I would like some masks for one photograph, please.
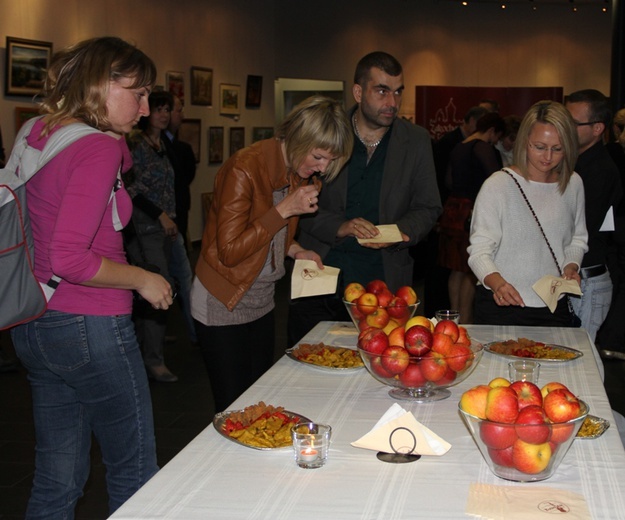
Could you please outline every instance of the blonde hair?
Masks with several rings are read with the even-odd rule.
[[[334,179],[338,174],[351,155],[353,144],[353,132],[346,113],[339,102],[327,97],[318,95],[307,98],[296,106],[279,126],[276,136],[284,141],[286,153],[286,157],[291,169],[296,170],[310,152],[317,148],[326,151],[337,157],[329,165],[324,175],[328,181]]]
[[[528,180],[528,145],[529,135],[537,122],[554,125],[563,148],[563,158],[554,170],[559,174],[559,192],[564,192],[573,173],[578,153],[578,139],[576,125],[569,111],[560,103],[552,101],[540,101],[532,106],[524,116],[518,131],[513,153],[514,163],[519,169],[522,176]]]
[[[110,81],[117,81],[123,78],[132,79],[132,85],[128,88],[151,88],[156,79],[156,68],[152,60],[136,47],[117,37],[101,37],[83,41],[60,51],[53,56],[43,88],[43,99],[39,102],[41,113],[50,114],[46,127],[47,131],[62,120],[70,118],[76,118],[93,127],[105,131],[110,129],[106,104]]]

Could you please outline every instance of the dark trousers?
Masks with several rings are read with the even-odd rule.
[[[309,297],[291,301],[289,306],[287,327],[288,331],[288,346],[293,347],[316,325],[322,321],[344,321],[351,322],[351,319],[342,300],[336,295],[327,296]]]
[[[474,324],[505,325],[538,326],[563,327],[572,327],[570,311],[565,297],[559,300],[556,310],[553,314],[547,307],[498,306],[494,300],[491,291],[481,286],[477,287],[474,304]]]
[[[275,344],[275,323],[273,310],[264,316],[252,322],[244,324],[223,326],[206,326],[194,320],[201,353],[207,370],[215,402],[215,412],[223,411],[272,366]]]

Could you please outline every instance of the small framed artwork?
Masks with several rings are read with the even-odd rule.
[[[252,142],[257,142],[257,141],[271,138],[274,134],[274,127],[253,127],[252,132]]]
[[[212,106],[213,69],[193,66],[191,68],[191,104],[203,106]]]
[[[176,71],[166,71],[166,87],[168,92],[177,97],[184,103],[184,73]]]
[[[240,85],[230,84],[220,84],[220,113],[227,115],[240,115]]]
[[[27,96],[32,97],[41,91],[51,59],[53,43],[49,42],[17,38],[6,36],[5,81],[5,95]]]
[[[190,144],[194,152],[196,164],[200,162],[200,149],[201,127],[201,119],[183,119],[183,120],[178,130],[178,139]]]
[[[262,88],[263,76],[247,75],[246,98],[246,108],[258,108],[261,106]]]
[[[32,107],[15,107],[15,131],[17,135],[17,133],[25,122],[33,117],[40,115],[38,109],[34,106]]]
[[[230,127],[230,155],[233,155],[237,151],[245,147],[245,127]]]
[[[224,127],[209,127],[208,140],[208,164],[217,164],[223,162],[224,142]]]

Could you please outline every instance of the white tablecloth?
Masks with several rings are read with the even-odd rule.
[[[451,388],[452,396],[446,400],[425,404],[394,400],[388,394],[389,388],[376,381],[363,369],[353,372],[330,372],[283,357],[232,405],[231,409],[239,409],[259,401],[281,406],[333,427],[333,436],[327,466],[312,470],[299,469],[294,462],[292,450],[260,451],[238,445],[219,435],[211,424],[112,516],[117,519],[273,519],[401,519],[414,518],[441,519],[466,518],[465,509],[470,484],[476,482],[508,486],[533,486],[502,480],[491,473],[457,412],[458,399],[464,390],[499,376],[507,377],[507,359],[485,352],[481,362],[467,380]],[[559,380],[590,405],[591,414],[609,419],[613,426],[597,440],[575,440],[554,477],[537,484],[572,491],[584,495],[594,519],[625,519],[625,456],[587,334],[584,330],[497,326],[468,326],[470,334],[481,341],[526,337],[572,347],[582,351],[585,356],[572,362],[542,364],[539,384]],[[394,402],[413,412],[417,419],[452,444],[451,450],[443,457],[425,457],[410,464],[390,464],[379,461],[373,451],[354,448],[350,444],[368,431]],[[350,346],[355,345],[357,337],[328,333],[333,323],[322,322],[306,336],[305,341]]]

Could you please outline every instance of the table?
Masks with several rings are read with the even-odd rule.
[[[389,388],[376,381],[364,370],[335,373],[304,365],[284,356],[233,404],[231,409],[239,409],[262,400],[331,425],[333,429],[332,443],[327,465],[315,470],[300,469],[295,465],[291,450],[261,451],[240,446],[219,435],[211,424],[112,516],[116,519],[288,519],[402,519],[413,518],[442,519],[463,518],[470,484],[475,482],[508,486],[549,486],[583,494],[594,519],[625,519],[625,452],[622,447],[588,336],[583,329],[500,326],[466,326],[471,336],[483,342],[521,337],[569,346],[582,351],[585,356],[572,362],[541,364],[540,385],[552,380],[562,382],[589,404],[592,414],[609,419],[612,425],[604,435],[594,440],[575,440],[554,476],[537,484],[519,484],[500,479],[491,473],[458,414],[457,406],[461,393],[472,386],[485,383],[498,376],[507,377],[507,360],[486,352],[473,373],[463,382],[451,388],[452,396],[446,400],[425,404],[394,400],[388,394]],[[355,448],[350,444],[368,431],[394,402],[413,412],[417,419],[452,444],[451,450],[442,457],[422,457],[418,462],[396,465],[379,461],[374,451]],[[321,322],[302,341],[354,347],[357,337],[330,333],[334,322]]]

